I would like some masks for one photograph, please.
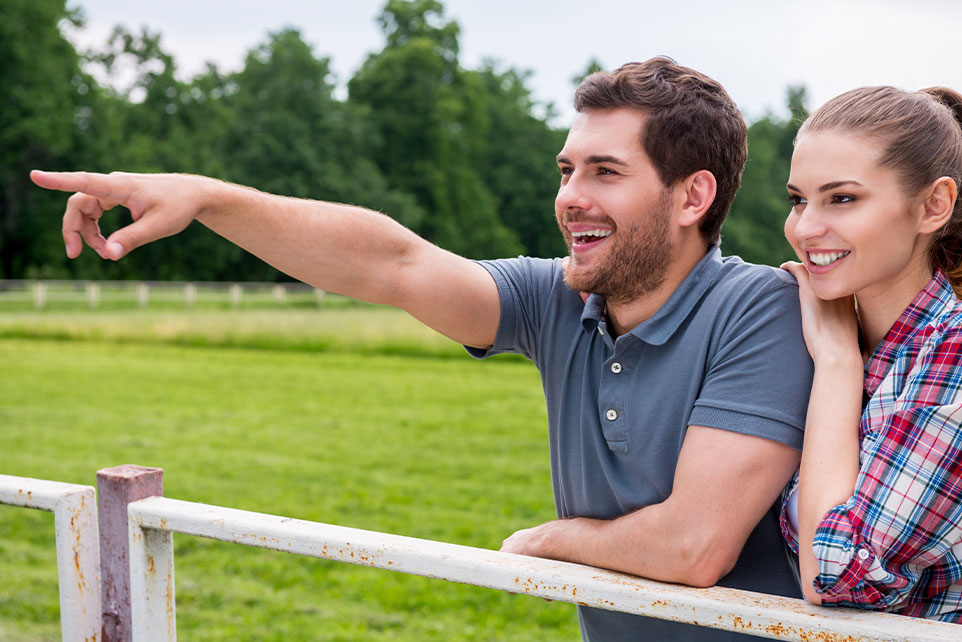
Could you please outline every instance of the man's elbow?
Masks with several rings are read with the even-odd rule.
[[[683,562],[680,567],[678,581],[684,584],[699,588],[706,588],[716,585],[718,581],[731,571],[738,559],[739,550],[730,550],[724,546],[704,540],[695,540],[687,543],[679,558]]]

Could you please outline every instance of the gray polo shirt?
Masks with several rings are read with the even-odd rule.
[[[564,285],[561,259],[522,258],[480,262],[497,282],[501,303],[501,319],[494,346],[487,350],[468,349],[477,358],[504,352],[522,353],[533,361],[540,371],[547,404],[554,494],[558,517],[585,516],[607,520],[665,500],[670,495],[678,457],[688,425],[706,426],[771,439],[800,450],[813,368],[801,332],[797,284],[785,270],[747,264],[736,257],[722,258],[718,247],[712,248],[653,317],[616,339],[609,334],[602,297],[592,294],[586,303]],[[734,569],[718,585],[802,597],[788,562],[773,508],[752,533]],[[596,641],[625,640],[746,640],[747,636],[580,606],[579,614],[585,639]]]

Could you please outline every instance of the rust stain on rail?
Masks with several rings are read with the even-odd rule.
[[[783,638],[799,639],[805,642],[862,642],[863,637],[835,633],[828,631],[812,631],[786,626],[780,622],[763,626],[754,624],[750,621],[746,621],[742,617],[733,615],[731,620],[732,630],[745,632],[762,631],[777,638]],[[718,622],[725,622],[725,616],[718,616]]]

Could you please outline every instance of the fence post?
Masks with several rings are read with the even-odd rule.
[[[148,283],[144,282],[140,282],[137,287],[137,302],[139,307],[142,308],[146,307],[149,301],[149,287]]]
[[[33,300],[35,309],[39,310],[45,308],[47,297],[47,287],[45,283],[41,281],[34,282],[33,291]]]
[[[95,309],[99,307],[101,296],[100,285],[94,281],[88,281],[86,288],[86,292],[88,304],[91,309]]]
[[[132,623],[130,601],[130,561],[127,504],[151,496],[163,496],[163,469],[132,465],[123,465],[98,471],[97,476],[102,594],[102,642],[132,642]]]
[[[238,283],[233,283],[229,289],[230,303],[232,308],[236,308],[240,306],[242,298],[242,286]]]

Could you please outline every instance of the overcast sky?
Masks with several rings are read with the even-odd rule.
[[[962,90],[962,52],[958,46],[962,17],[956,0],[802,0],[687,0],[683,2],[636,0],[554,0],[536,3],[523,0],[442,0],[448,17],[461,24],[461,65],[475,69],[485,57],[496,59],[504,65],[533,72],[528,84],[540,102],[554,102],[561,115],[555,124],[567,127],[571,119],[572,77],[583,71],[590,59],[597,58],[607,70],[629,60],[642,60],[655,55],[668,55],[721,81],[750,121],[769,111],[784,113],[785,86],[795,83],[808,87],[810,109],[848,88],[871,84],[892,84],[910,89],[942,84]],[[384,41],[375,19],[385,0],[70,0],[69,5],[83,7],[88,25],[73,37],[80,46],[102,46],[114,24],[136,29],[144,25],[162,34],[162,46],[174,56],[183,79],[191,77],[210,60],[226,71],[241,68],[247,50],[264,41],[268,33],[289,26],[298,27],[317,55],[330,57],[339,85],[343,86],[369,53],[382,49]]]

